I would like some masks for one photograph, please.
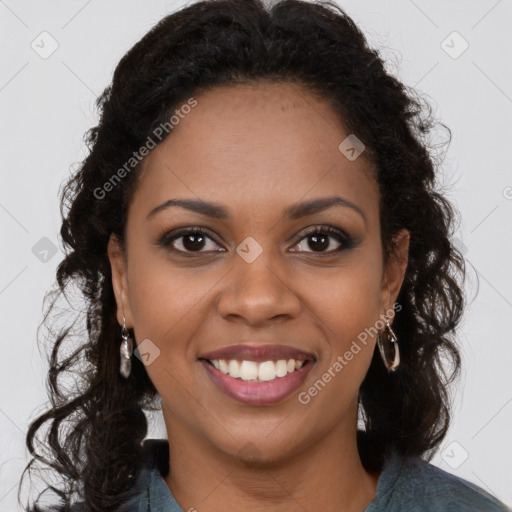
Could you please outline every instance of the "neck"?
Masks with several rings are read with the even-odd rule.
[[[167,430],[173,434],[169,437],[170,453],[170,472],[164,479],[175,499],[184,510],[196,510],[221,511],[232,510],[290,512],[300,510],[321,510],[325,512],[360,512],[375,498],[378,475],[366,472],[362,465],[357,448],[355,423],[351,422],[350,428],[337,427],[306,448],[278,460],[263,460],[251,461],[249,457],[240,458],[226,453],[213,446],[167,415],[164,410]],[[246,451],[250,453],[249,443]]]

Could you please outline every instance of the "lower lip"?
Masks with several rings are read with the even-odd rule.
[[[200,360],[213,382],[226,394],[237,401],[252,405],[265,405],[277,403],[290,395],[302,384],[314,363],[310,360],[298,370],[290,373],[283,377],[277,377],[273,381],[258,382],[244,381],[240,379],[231,377],[218,370],[205,360]]]

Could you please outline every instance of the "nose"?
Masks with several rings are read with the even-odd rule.
[[[224,320],[244,322],[252,326],[263,326],[269,322],[274,322],[278,319],[284,320],[296,317],[302,309],[302,302],[293,290],[293,283],[287,282],[286,277],[265,257],[263,252],[255,261],[248,263],[241,258],[236,261],[235,266],[228,274],[225,281],[225,287],[218,302],[218,313]]]

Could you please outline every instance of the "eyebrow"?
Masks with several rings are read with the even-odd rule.
[[[287,219],[294,220],[323,211],[334,206],[341,206],[350,208],[360,214],[366,223],[366,217],[362,209],[353,203],[339,196],[329,196],[301,202],[295,203],[288,207],[284,211],[284,215]],[[181,207],[197,213],[218,219],[228,219],[230,215],[227,208],[217,203],[207,202],[199,199],[177,198],[168,200],[151,210],[145,218],[149,219],[159,212],[171,207]]]

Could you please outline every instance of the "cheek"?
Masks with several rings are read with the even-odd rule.
[[[381,306],[381,291],[382,265],[377,258],[366,251],[352,254],[350,261],[329,274],[316,280],[308,280],[309,299],[312,304],[317,304],[316,309],[320,309],[323,318],[325,318],[336,335],[340,335],[344,338],[348,335],[357,335],[357,330],[365,329],[369,324],[373,324],[379,317]]]
[[[155,263],[138,269],[130,285],[135,337],[138,345],[151,341],[150,347],[157,355],[146,367],[149,376],[162,397],[164,403],[171,404],[172,413],[179,415],[193,407],[202,395],[193,390],[194,372],[198,371],[196,359],[190,340],[201,336],[200,331],[210,308],[208,296],[218,279],[208,273],[169,271],[169,266]],[[190,402],[190,393],[198,398]]]
[[[198,268],[196,270],[173,268],[164,257],[141,252],[134,253],[130,261],[129,274],[130,301],[137,343],[149,338],[158,348],[161,354],[156,366],[171,364],[179,373],[183,367],[184,358],[195,361],[195,354],[186,352],[191,348],[188,343],[205,322],[208,311],[212,306],[209,298],[223,274],[211,269],[207,270]],[[150,373],[154,368],[147,368]]]
[[[338,277],[329,281],[329,293],[324,298],[322,310],[317,312],[325,326],[324,330],[329,342],[322,357],[318,362],[318,372],[309,386],[300,393],[297,401],[323,417],[324,424],[331,424],[338,421],[351,405],[357,402],[358,391],[370,365],[375,348],[376,332],[373,328],[380,317],[379,283],[378,278],[370,271],[359,273],[352,270],[345,275],[341,272]]]
[[[330,387],[334,389],[344,389],[345,394],[349,389],[355,393],[363,379],[369,366],[373,354],[376,338],[376,323],[379,327],[382,312],[381,301],[381,278],[382,266],[377,257],[368,251],[364,253],[354,255],[353,264],[341,268],[328,279],[320,281],[315,288],[315,296],[316,312],[325,326],[324,330],[329,340],[329,351],[322,362],[322,372],[330,371],[330,376],[326,374],[325,379],[338,382]]]

